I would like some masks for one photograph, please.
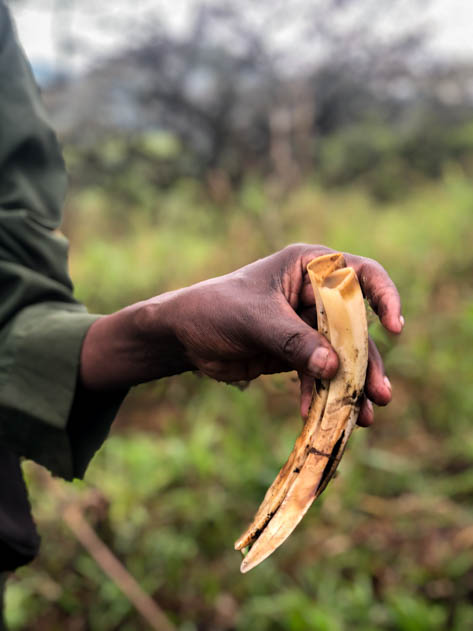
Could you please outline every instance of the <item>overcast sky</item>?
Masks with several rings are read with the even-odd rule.
[[[177,29],[185,27],[189,10],[195,5],[196,0],[122,0],[96,2],[95,16],[90,16],[90,11],[77,11],[66,22],[73,36],[77,33],[88,34],[88,49],[102,54],[115,49],[126,36],[122,29],[118,34],[107,28],[107,24],[114,19],[136,21],[140,15],[148,15],[148,10],[152,7],[158,7],[160,14],[166,16],[166,20]],[[429,19],[434,28],[432,43],[436,50],[454,57],[473,57],[473,0],[430,0],[428,10],[423,11],[419,10],[420,15]],[[55,0],[43,0],[39,9],[28,5],[15,8],[14,13],[22,43],[30,59],[37,65],[45,64],[52,65],[57,61],[55,57],[57,28],[59,22],[53,19],[53,8],[62,5]],[[80,70],[87,61],[83,53],[79,51],[72,57],[75,70]]]

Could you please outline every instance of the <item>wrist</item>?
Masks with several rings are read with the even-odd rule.
[[[134,304],[112,314],[101,317],[92,324],[87,333],[82,348],[80,374],[83,385],[92,390],[109,390],[130,387],[137,384],[180,373],[193,368],[191,362],[187,359],[184,348],[177,338],[174,328],[176,313],[174,306],[178,292],[171,292],[149,300]]]
[[[180,300],[185,289],[180,289],[163,294],[146,301],[134,305],[133,324],[135,337],[138,341],[138,346],[141,350],[137,352],[146,374],[151,376],[143,380],[150,380],[182,373],[189,370],[193,370],[194,366],[187,356],[186,350],[177,333],[178,326],[180,319]]]

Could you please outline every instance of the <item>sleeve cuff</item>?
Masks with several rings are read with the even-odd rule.
[[[54,474],[68,479],[82,477],[92,456],[106,438],[111,424],[127,391],[122,391],[102,394],[88,392],[77,386],[81,346],[88,328],[100,316],[88,314],[79,304],[42,303],[23,309],[14,319],[6,331],[0,359],[0,441],[21,455],[45,466]]]

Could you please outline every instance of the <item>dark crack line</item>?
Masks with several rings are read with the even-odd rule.
[[[313,447],[312,446],[309,450],[309,453],[318,455],[328,458],[332,457],[331,456],[331,454],[328,454],[320,451]]]

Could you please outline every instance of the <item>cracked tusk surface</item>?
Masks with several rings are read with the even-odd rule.
[[[265,559],[288,538],[314,501],[322,492],[335,472],[358,416],[365,379],[368,357],[368,336],[365,305],[357,277],[353,269],[346,267],[343,255],[336,253],[316,258],[310,262],[307,269],[314,289],[319,331],[325,335],[337,352],[340,364],[337,374],[330,382],[315,380],[314,393],[308,418],[287,461],[268,490],[251,524],[235,543],[235,549],[250,548],[241,565],[241,572],[247,572]]]

